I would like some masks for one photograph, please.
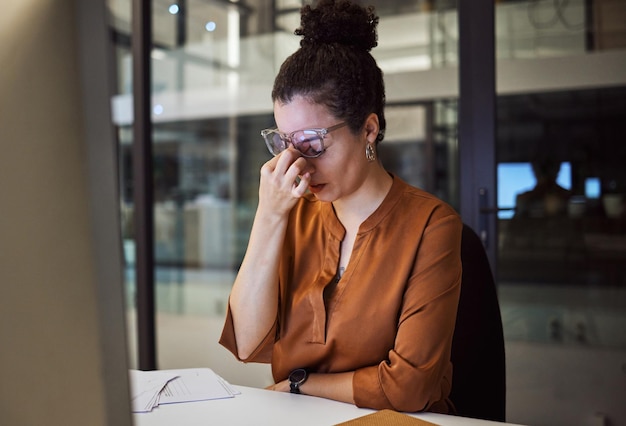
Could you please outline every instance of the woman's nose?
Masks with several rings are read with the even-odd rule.
[[[307,158],[306,160],[306,164],[303,170],[302,169],[302,174],[308,173],[313,174],[315,171],[315,167],[312,160]]]

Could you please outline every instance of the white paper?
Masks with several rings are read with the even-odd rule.
[[[160,404],[169,404],[213,399],[230,398],[239,393],[225,380],[207,368],[197,368],[193,369],[165,370],[148,371],[129,370],[131,389],[132,408],[133,412],[149,412]]]
[[[162,404],[186,402],[213,399],[229,398],[235,395],[223,385],[223,379],[216,374],[211,369],[206,368],[202,369],[167,370],[177,375],[177,378],[167,383],[167,384],[161,395],[160,403]]]
[[[158,405],[161,392],[166,386],[168,382],[178,377],[174,374],[157,371],[151,371],[129,370],[131,398],[132,408],[133,412],[149,412]]]

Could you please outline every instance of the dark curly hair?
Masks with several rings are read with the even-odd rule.
[[[336,117],[346,121],[353,132],[360,131],[368,114],[374,113],[378,115],[380,129],[376,142],[383,140],[386,124],[384,114],[385,94],[383,74],[370,52],[372,48],[377,46],[377,34],[376,29],[379,19],[375,14],[373,6],[363,7],[348,0],[320,0],[315,8],[307,5],[301,9],[301,27],[294,31],[296,35],[302,36],[299,49],[285,60],[276,77],[271,96],[274,102],[288,103],[296,96],[303,96],[316,103],[325,105]]]

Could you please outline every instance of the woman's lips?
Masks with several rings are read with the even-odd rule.
[[[314,194],[315,194],[321,191],[325,186],[325,184],[317,184],[315,185],[311,185],[309,186],[309,190]]]

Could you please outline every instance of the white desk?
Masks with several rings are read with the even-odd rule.
[[[374,410],[357,408],[353,405],[315,397],[277,392],[241,386],[235,386],[242,393],[232,398],[176,404],[161,405],[152,412],[133,414],[134,426],[205,426],[209,425],[224,426],[295,426],[329,426],[372,413]],[[485,426],[506,425],[502,423],[431,413],[419,413],[411,415],[442,426]]]

